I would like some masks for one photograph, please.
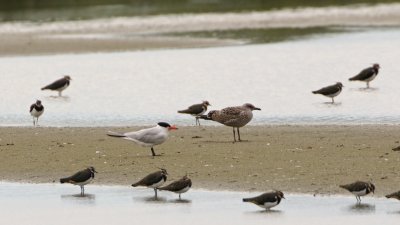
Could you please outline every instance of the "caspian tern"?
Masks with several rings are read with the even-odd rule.
[[[110,131],[106,134],[109,136],[113,137],[117,137],[132,141],[144,147],[151,147],[152,155],[153,157],[157,155],[155,154],[153,146],[158,145],[159,145],[163,143],[168,139],[169,131],[178,129],[175,125],[172,126],[169,124],[165,122],[159,122],[155,127],[144,129],[137,131],[130,132],[124,133],[118,133]]]

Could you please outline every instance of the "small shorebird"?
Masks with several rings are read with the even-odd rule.
[[[166,186],[158,188],[160,190],[164,190],[173,192],[179,194],[179,200],[181,200],[181,194],[186,192],[191,188],[192,184],[191,179],[188,178],[186,174],[184,177],[179,180],[173,182]]]
[[[62,91],[66,89],[70,84],[71,79],[72,80],[70,76],[67,75],[62,78],[58,80],[57,80],[50,84],[40,89],[43,90],[49,90],[58,91],[58,96],[62,97]]]
[[[341,93],[343,87],[342,83],[338,82],[336,84],[322,88],[318,90],[314,91],[311,92],[314,94],[319,94],[323,95],[332,99],[332,103],[334,103],[334,97],[335,97]]]
[[[139,181],[131,185],[133,186],[131,187],[144,186],[149,188],[153,188],[155,192],[155,198],[157,198],[157,188],[164,184],[166,182],[168,173],[167,173],[166,169],[164,169],[160,168],[160,170],[150,174],[145,177]]]
[[[284,196],[283,192],[279,191],[271,191],[252,198],[245,198],[244,197],[243,202],[250,202],[255,204],[260,207],[264,208],[268,210],[273,207],[279,204],[282,198],[284,198]]]
[[[38,125],[38,118],[43,114],[44,110],[44,106],[42,105],[40,100],[37,100],[36,103],[32,104],[30,107],[30,114],[32,115],[33,119],[33,124],[34,126]],[[35,123],[35,119],[36,117],[36,121]]]
[[[223,108],[222,110],[214,110],[210,111],[207,115],[203,115],[199,117],[199,118],[207,120],[212,120],[218,122],[227,126],[233,127],[233,132],[234,142],[236,142],[235,128],[237,128],[238,137],[238,141],[241,141],[239,129],[240,128],[244,126],[248,123],[250,122],[253,117],[253,115],[252,111],[255,110],[262,110],[249,103],[247,103],[241,106]]]
[[[81,189],[81,196],[84,196],[84,185],[88,184],[89,183],[93,180],[95,176],[94,173],[98,173],[97,172],[94,167],[88,167],[88,168],[78,172],[73,175],[69,177],[63,178],[60,179],[60,183],[70,183],[75,185],[79,185]]]
[[[361,203],[361,199],[360,196],[364,196],[372,192],[373,194],[375,190],[375,186],[370,182],[357,181],[355,182],[350,184],[342,185],[338,186],[345,189],[352,193],[352,194],[356,196],[357,202]]]
[[[398,192],[395,192],[385,196],[387,198],[394,198],[398,200],[400,200],[400,191],[396,191]]]
[[[204,101],[200,104],[195,104],[188,107],[187,109],[178,111],[178,113],[189,114],[195,117],[196,121],[196,126],[197,124],[200,126],[199,116],[203,115],[207,110],[207,107],[212,105],[207,101]]]
[[[141,146],[146,147],[151,147],[152,157],[156,156],[155,152],[153,147],[156,145],[159,145],[163,143],[167,140],[168,136],[170,130],[175,130],[178,128],[176,127],[164,122],[159,122],[155,127],[144,129],[137,131],[130,132],[124,133],[118,133],[110,131],[106,134],[109,136],[113,137],[117,137],[132,141]]]
[[[366,82],[367,86],[368,89],[370,87],[368,83],[375,79],[379,72],[380,66],[380,65],[376,63],[369,67],[364,69],[358,74],[353,77],[349,78],[349,81],[361,81]]]

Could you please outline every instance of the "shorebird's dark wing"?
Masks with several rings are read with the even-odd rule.
[[[149,186],[156,183],[160,182],[163,178],[164,179],[166,180],[166,176],[160,171],[159,171],[152,173],[148,175],[136,183],[135,183],[131,185],[135,187],[138,186]]]
[[[339,186],[341,187],[348,190],[348,191],[352,192],[356,192],[365,190],[368,186],[368,184],[364,182],[360,181],[355,182],[350,184],[344,185]]]
[[[91,178],[92,176],[92,174],[90,170],[86,169],[81,171],[80,171],[71,176],[66,178],[62,178],[61,181],[63,184],[64,182],[71,183],[78,183],[83,182]]]
[[[276,193],[274,192],[263,193],[262,195],[251,198],[246,198],[242,200],[246,202],[251,202],[259,205],[264,204],[266,202],[274,202],[279,201],[279,199]]]
[[[174,192],[179,191],[189,186],[190,188],[192,185],[192,183],[190,179],[180,179],[180,180],[173,182],[170,184],[166,186],[159,188],[161,190],[165,190]]]
[[[370,68],[367,68],[361,71],[361,72],[348,80],[352,81],[356,80],[360,80],[362,81],[367,79],[371,77],[375,74],[375,69],[374,71],[373,67],[368,67]]]
[[[336,85],[330,85],[332,86],[328,86],[320,89],[316,91],[313,91],[314,94],[318,94],[327,95],[333,94],[339,91],[340,89],[340,87]]]
[[[67,84],[69,84],[69,80],[65,79],[66,78],[62,78],[58,80],[57,80],[50,84],[42,88],[41,90],[49,89],[52,90],[56,90],[63,87]]]
[[[185,110],[181,110],[177,112],[179,113],[194,114],[199,114],[203,112],[204,111],[203,104],[196,104],[191,106],[187,109]]]
[[[33,108],[34,110],[35,104],[32,104],[30,107],[30,111],[28,112],[32,112]]]

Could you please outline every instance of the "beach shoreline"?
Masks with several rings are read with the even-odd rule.
[[[249,140],[233,144],[231,128],[222,126],[192,127],[181,127],[177,132],[172,132],[169,140],[162,145],[155,147],[155,152],[163,155],[153,159],[150,155],[150,149],[144,148],[128,141],[106,136],[108,130],[121,131],[132,131],[143,127],[105,127],[83,128],[71,127],[63,128],[41,127],[0,127],[0,175],[2,181],[37,183],[57,183],[59,178],[69,175],[88,166],[93,166],[99,171],[94,183],[101,185],[128,185],[161,167],[166,168],[170,175],[168,181],[176,180],[187,173],[194,183],[194,188],[217,190],[250,191],[261,191],[277,189],[292,193],[319,194],[325,195],[347,193],[337,186],[359,180],[372,181],[377,187],[376,196],[383,196],[400,188],[398,184],[400,180],[398,165],[400,161],[400,152],[391,150],[399,145],[400,138],[396,135],[400,130],[399,126],[381,125],[317,125],[306,126],[292,125],[282,125],[280,126],[247,126],[241,129],[242,139]]]

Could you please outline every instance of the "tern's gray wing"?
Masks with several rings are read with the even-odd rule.
[[[154,128],[150,128],[141,130],[134,132],[125,133],[126,138],[129,139],[143,143],[150,144],[159,144],[163,143],[166,139],[167,137],[167,133],[163,132],[162,128],[156,127],[152,127]]]

